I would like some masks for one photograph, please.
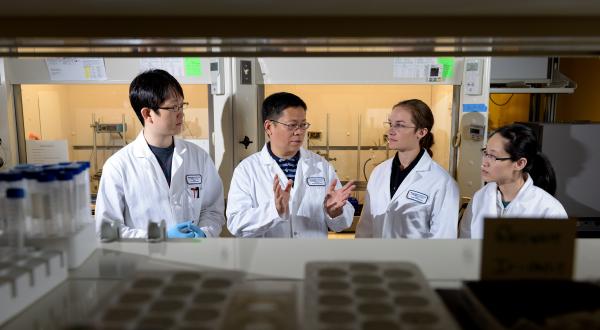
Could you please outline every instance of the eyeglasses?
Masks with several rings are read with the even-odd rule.
[[[177,113],[184,110],[188,108],[189,104],[188,102],[185,102],[181,104],[176,106],[166,108],[164,107],[159,107],[158,109],[166,110],[167,111]]]
[[[487,153],[487,151],[484,147],[481,151],[482,151],[482,157],[484,160],[493,161],[499,161],[510,160],[513,158],[509,157],[498,157],[494,155]]]
[[[274,120],[271,120],[269,121],[273,122],[286,126],[289,131],[295,131],[299,129],[303,130],[307,130],[311,125],[310,123],[306,122],[301,123],[297,124],[288,124]]]
[[[388,121],[383,123],[385,128],[387,129],[400,130],[398,129],[409,128],[416,128],[416,126],[408,126],[404,124],[400,123],[396,123],[394,124]]]

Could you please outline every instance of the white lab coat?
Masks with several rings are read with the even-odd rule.
[[[502,203],[501,194],[495,182],[488,183],[474,194],[473,198],[469,203],[460,223],[460,231],[459,236],[462,238],[483,238],[484,222],[484,218],[552,218],[565,219],[569,217],[560,202],[551,195],[542,189],[534,185],[531,177],[527,174],[527,179],[515,197],[505,209]]]
[[[356,229],[356,237],[411,238],[457,238],[459,195],[459,189],[454,179],[425,152],[412,170],[398,188],[393,197],[390,197],[390,184],[393,158],[386,160],[374,169],[369,179],[361,217]]]
[[[332,180],[337,178],[334,168],[322,157],[301,147],[294,185],[290,194],[289,213],[280,217],[276,209],[274,199],[273,184],[274,176],[278,176],[282,187],[286,186],[287,178],[276,162],[270,155],[266,144],[261,151],[246,158],[235,168],[228,196],[227,219],[227,225],[230,232],[237,237],[291,237],[296,238],[319,237],[327,237],[328,227],[337,232],[341,231],[351,226],[355,209],[348,201],[343,208],[343,213],[335,218],[329,217],[324,207],[324,200],[327,189]],[[339,180],[335,189],[342,188]]]
[[[103,218],[115,221],[120,224],[121,238],[146,237],[148,220],[159,221],[164,219],[168,228],[178,223],[191,220],[200,227],[207,237],[218,237],[225,221],[224,216],[223,188],[221,180],[213,163],[208,154],[198,146],[175,137],[175,146],[172,159],[171,180],[170,188],[158,162],[148,145],[141,131],[136,140],[124,147],[108,159],[104,164],[97,197],[96,210],[96,223],[98,231]]]

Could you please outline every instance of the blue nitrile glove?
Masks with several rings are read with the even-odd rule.
[[[189,227],[192,221],[188,221],[186,222],[179,223],[167,230],[167,234],[168,238],[194,238],[195,234]]]
[[[206,234],[197,226],[193,224],[191,224],[190,223],[189,228],[195,235],[194,238],[206,238]]]

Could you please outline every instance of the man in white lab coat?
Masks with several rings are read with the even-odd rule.
[[[130,85],[130,101],[133,109],[144,127],[135,140],[110,157],[104,164],[97,197],[96,210],[96,223],[99,231],[102,220],[116,221],[120,228],[121,238],[147,238],[147,225],[150,220],[157,222],[164,219],[167,226],[167,234],[169,238],[215,237],[219,235],[225,221],[222,183],[214,165],[208,154],[195,144],[176,138],[182,129],[185,106],[183,91],[176,79],[164,70],[149,70],[137,76]]]
[[[431,132],[434,121],[433,115],[429,107],[422,101],[414,99],[401,102],[394,106],[388,122],[388,141],[390,149],[398,150],[394,158],[386,160],[374,169],[369,179],[363,209],[356,233],[356,238],[457,238],[459,193],[457,184],[447,171],[434,161],[430,155],[434,140]]]
[[[342,187],[332,166],[322,157],[301,147],[303,143],[305,134],[310,124],[306,122],[306,105],[297,95],[282,92],[271,95],[264,100],[262,110],[265,131],[270,140],[261,151],[246,158],[235,169],[229,191],[227,213],[229,232],[238,237],[290,237],[294,238],[327,237],[328,229],[338,232],[351,226],[355,209],[347,200],[354,188],[353,181]]]

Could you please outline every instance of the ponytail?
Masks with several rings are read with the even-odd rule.
[[[555,172],[550,162],[546,156],[542,153],[538,152],[535,156],[531,167],[528,172],[532,179],[535,185],[543,189],[550,194],[554,195],[556,191],[556,181]]]
[[[431,149],[434,143],[434,137],[432,132],[428,131],[426,135],[419,141],[420,147],[425,149],[429,155],[429,156],[433,157],[433,152]]]
[[[556,192],[556,179],[554,170],[549,160],[544,154],[540,152],[537,139],[530,127],[520,124],[511,124],[498,129],[491,135],[498,134],[508,140],[504,148],[514,162],[524,157],[527,161],[527,165],[524,167],[523,172],[528,173],[531,177],[535,185],[552,195]]]

